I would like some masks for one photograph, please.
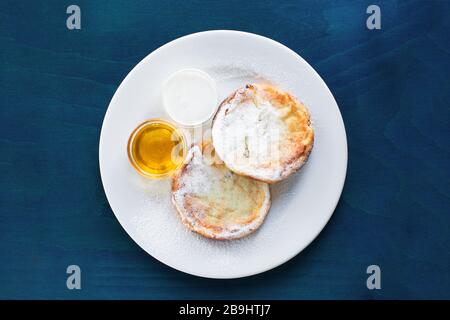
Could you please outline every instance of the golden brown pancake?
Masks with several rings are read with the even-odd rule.
[[[213,157],[208,154],[212,148],[203,147],[203,154],[200,146],[194,145],[188,152],[186,163],[174,176],[172,182],[172,200],[182,221],[189,229],[209,238],[224,240],[229,240],[243,237],[258,229],[264,220],[270,207],[270,193],[268,184],[257,180],[235,174],[221,163],[213,163]]]
[[[313,146],[314,136],[309,113],[305,106],[288,93],[269,85],[252,84],[237,90],[222,102],[213,120],[212,133],[213,144],[217,154],[224,162],[227,167],[235,173],[247,176],[270,183],[276,182],[284,179],[301,168],[308,158]]]

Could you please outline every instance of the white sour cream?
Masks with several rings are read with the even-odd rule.
[[[163,87],[162,95],[164,108],[170,117],[175,121],[183,125],[190,126],[200,125],[210,119],[215,112],[217,107],[218,97],[215,81],[206,73],[197,69],[183,69],[172,74],[167,80]]]

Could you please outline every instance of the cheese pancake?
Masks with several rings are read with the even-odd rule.
[[[209,238],[224,240],[229,240],[243,237],[253,232],[262,224],[270,207],[270,193],[268,184],[257,180],[235,174],[221,163],[214,163],[214,158],[205,146],[202,151],[199,145],[194,145],[188,152],[185,165],[174,175],[172,182],[172,200],[183,222],[189,229]],[[211,144],[209,150],[213,153]]]
[[[273,183],[284,179],[301,168],[308,158],[313,146],[314,134],[308,110],[305,106],[288,93],[270,85],[253,84],[237,90],[222,102],[213,120],[212,133],[213,144],[218,156],[222,159],[227,167],[235,173],[245,175],[269,183]]]

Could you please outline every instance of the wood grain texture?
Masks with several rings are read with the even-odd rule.
[[[334,298],[372,299],[387,298],[450,298],[450,174],[449,169],[450,75],[450,3],[446,1],[376,1],[382,12],[382,30],[370,31],[365,27],[367,1],[192,1],[76,1],[82,12],[82,30],[68,31],[65,25],[67,1],[21,2],[7,0],[0,2],[0,95],[1,99],[0,118],[0,298],[113,298],[161,299],[170,298],[285,298],[289,299]],[[333,92],[342,112],[348,135],[349,163],[347,179],[342,198],[329,224],[314,243],[292,260],[277,269],[253,277],[228,281],[203,279],[181,273],[163,265],[141,250],[127,235],[116,220],[103,193],[98,169],[98,146],[101,124],[110,99],[121,81],[133,66],[154,49],[178,36],[209,29],[236,29],[264,35],[285,44],[300,54],[318,71]],[[82,270],[82,291],[67,291],[65,269],[70,264],[78,264]],[[366,266],[376,264],[382,268],[382,290],[369,291],[366,287]]]

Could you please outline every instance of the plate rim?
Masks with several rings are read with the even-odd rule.
[[[109,103],[102,122],[99,139],[98,160],[100,175],[100,179],[102,183],[102,187],[110,208],[116,219],[129,237],[146,253],[154,259],[167,266],[183,273],[203,278],[216,279],[234,279],[247,277],[263,273],[276,268],[284,264],[295,257],[311,244],[319,235],[323,231],[333,215],[341,198],[347,175],[348,163],[348,146],[346,128],[339,106],[333,94],[325,82],[316,70],[304,59],[297,53],[282,43],[267,37],[254,33],[243,31],[227,29],[212,29],[188,34],[174,39],[166,43],[149,53],[132,68],[121,82],[115,91]],[[332,98],[337,108],[339,122],[343,130],[343,141],[345,145],[343,147],[343,156],[345,164],[340,184],[335,202],[331,207],[332,209],[327,218],[310,239],[296,249],[294,253],[272,264],[268,267],[253,270],[230,275],[208,275],[207,273],[187,271],[168,262],[164,258],[156,257],[139,244],[129,233],[122,223],[111,205],[110,199],[105,187],[102,169],[102,142],[104,139],[104,127],[110,114],[110,107],[115,100],[119,91],[129,80],[131,74],[154,55],[176,42],[212,33],[235,34],[242,36],[257,38],[270,43],[284,50],[298,59],[320,80]]]

